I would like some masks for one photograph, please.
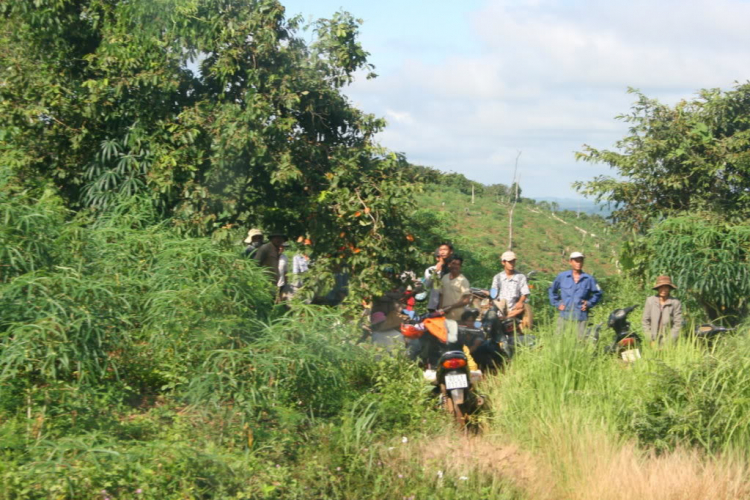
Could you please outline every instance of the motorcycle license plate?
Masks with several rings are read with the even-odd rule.
[[[640,351],[639,349],[630,349],[632,350],[623,351],[621,354],[623,360],[627,362],[634,362],[639,359],[641,358]]]
[[[467,376],[464,374],[446,374],[445,377],[445,384],[447,390],[468,388],[468,383]]]

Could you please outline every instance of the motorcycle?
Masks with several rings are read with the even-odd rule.
[[[399,322],[403,320],[413,320],[416,316],[416,312],[408,307],[409,303],[423,302],[428,298],[420,281],[408,282],[402,275],[401,279],[405,286],[398,294],[397,300],[399,304],[398,311],[391,313],[396,315],[394,324],[391,320],[381,313],[372,315],[370,324],[363,326],[359,342],[369,341],[389,352],[394,352],[400,349],[403,345]]]
[[[604,349],[605,352],[617,355],[627,362],[633,362],[641,358],[640,349],[642,342],[641,336],[636,331],[632,330],[627,317],[637,306],[629,306],[631,307],[617,309],[610,313],[607,323],[608,326],[614,330],[614,341]],[[587,332],[586,336],[594,343],[598,343],[602,324],[600,324],[594,329]]]
[[[710,346],[719,338],[724,335],[735,330],[734,328],[728,328],[708,323],[709,324],[703,324],[695,328],[695,337]]]
[[[469,418],[484,402],[484,398],[475,392],[475,383],[483,377],[481,370],[471,370],[468,356],[463,350],[464,346],[472,346],[484,341],[484,333],[481,328],[474,328],[446,318],[442,313],[434,312],[404,323],[401,328],[402,335],[409,341],[410,358],[419,362],[424,369],[424,379],[435,385],[443,406],[447,412],[454,416],[457,423],[464,428],[467,424]],[[464,311],[464,318],[477,314],[475,310]]]
[[[469,350],[482,373],[494,373],[504,368],[515,355],[519,347],[533,347],[536,343],[536,336],[525,333],[523,325],[524,321],[517,317],[507,318],[500,315],[498,308],[493,306],[484,316],[481,322],[481,328],[484,334],[484,339],[480,342],[475,340],[473,345],[469,345]]]
[[[475,392],[469,367],[468,358],[463,351],[448,351],[439,358],[436,374],[436,383],[439,388],[441,400],[446,411],[454,416],[456,422],[463,428],[469,423],[468,419],[484,402],[484,398]]]

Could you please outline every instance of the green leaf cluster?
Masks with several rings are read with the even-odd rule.
[[[641,230],[647,228],[651,222],[675,213],[699,211],[721,214],[725,217],[742,220],[750,216],[750,84],[742,84],[729,91],[714,89],[701,91],[697,98],[670,106],[649,98],[634,89],[629,90],[638,97],[630,114],[617,117],[630,124],[629,134],[615,144],[615,150],[598,149],[587,145],[577,156],[579,160],[606,164],[612,168],[617,177],[599,176],[592,181],[575,183],[579,191],[596,199],[614,204],[613,219]]]
[[[372,139],[386,123],[355,108],[341,91],[357,71],[373,69],[358,39],[360,22],[344,11],[314,23],[312,42],[306,42],[300,18],[287,19],[284,7],[276,0],[41,0],[33,2],[7,2],[0,4],[0,82],[0,160],[27,182],[52,182],[69,209],[105,212],[129,197],[142,197],[182,232],[201,235],[227,229],[256,227],[287,232],[290,237],[307,236],[314,242],[319,271],[336,272],[346,268],[352,278],[352,298],[385,288],[386,284],[365,270],[399,261],[404,268],[418,260],[408,219],[416,186],[403,174],[404,159],[379,147]]]
[[[618,177],[600,176],[589,182],[578,182],[577,187],[583,193],[614,204],[613,220],[633,230],[633,240],[624,247],[622,262],[646,282],[661,274],[670,275],[684,290],[689,303],[700,305],[711,319],[727,316],[737,317],[746,310],[748,290],[748,221],[750,217],[750,82],[728,91],[702,90],[695,99],[668,106],[631,89],[638,96],[630,114],[618,117],[631,124],[629,135],[617,142],[615,150],[602,150],[587,146],[576,156],[584,161],[608,164]]]

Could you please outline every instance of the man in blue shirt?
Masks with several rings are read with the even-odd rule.
[[[557,333],[561,333],[566,328],[570,328],[573,324],[577,329],[579,338],[584,338],[589,310],[601,300],[602,292],[593,276],[583,272],[584,255],[580,252],[573,252],[570,257],[571,270],[562,272],[557,277],[548,291],[550,303],[560,311],[557,323]]]

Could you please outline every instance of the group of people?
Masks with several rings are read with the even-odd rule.
[[[269,270],[272,281],[277,288],[277,302],[290,298],[302,287],[304,274],[309,270],[310,260],[307,250],[311,241],[302,236],[298,238],[296,251],[292,258],[291,277],[289,280],[289,259],[288,254],[291,244],[284,233],[278,232],[272,232],[268,235],[269,241],[264,241],[265,235],[260,229],[250,229],[244,242],[246,246],[244,253],[246,257],[255,259],[258,265]]]
[[[593,276],[583,272],[584,256],[581,252],[572,252],[569,262],[572,269],[559,274],[548,291],[550,303],[560,311],[557,326],[558,333],[570,325],[577,330],[579,338],[585,336],[588,315],[591,309],[601,301],[602,291]],[[655,296],[648,297],[645,303],[642,318],[642,330],[652,342],[664,343],[668,338],[676,342],[683,322],[681,301],[671,296],[671,291],[678,289],[669,276],[663,275],[658,277],[652,289],[657,292]]]
[[[602,290],[593,276],[583,271],[585,255],[577,251],[569,255],[570,269],[559,273],[548,290],[549,303],[558,310],[556,331],[560,333],[569,329],[577,331],[579,338],[585,337],[590,311],[602,300]],[[443,242],[435,252],[436,263],[424,272],[424,285],[429,291],[428,311],[443,311],[447,318],[459,321],[463,311],[471,299],[470,283],[462,273],[463,258],[455,253],[452,245]],[[644,308],[642,323],[643,331],[653,341],[661,343],[668,338],[677,340],[682,324],[682,309],[680,301],[670,296],[676,288],[669,276],[659,276],[653,288],[658,294],[647,299]],[[494,276],[490,288],[499,291],[495,303],[501,316],[525,318],[526,326],[531,326],[531,310],[528,304],[530,293],[527,277],[516,270],[517,256],[513,251],[506,251],[500,256],[502,271]]]
[[[602,300],[602,290],[593,276],[583,271],[585,255],[577,251],[569,255],[570,269],[559,273],[548,290],[549,303],[559,311],[556,328],[558,333],[568,329],[577,331],[579,337],[584,338],[590,312]],[[264,232],[252,228],[244,241],[246,245],[245,256],[255,259],[259,266],[269,269],[271,278],[278,289],[277,301],[291,298],[302,285],[304,276],[310,265],[309,249],[310,241],[304,237],[298,238],[296,251],[292,258],[291,279],[289,279],[289,250],[291,246],[285,234],[276,231],[268,234],[269,241],[264,241]],[[455,253],[451,243],[441,243],[435,251],[435,263],[424,271],[424,289],[429,291],[427,307],[429,311],[441,311],[447,318],[459,321],[472,298],[470,281],[462,274],[463,257]],[[642,320],[643,331],[653,340],[662,343],[667,337],[677,340],[682,324],[682,309],[680,301],[670,296],[676,288],[669,276],[659,276],[653,288],[658,293],[646,300]],[[528,303],[530,292],[527,277],[516,270],[517,256],[513,251],[506,251],[500,257],[502,270],[494,276],[490,288],[499,291],[495,303],[501,316],[522,318],[524,329],[531,326],[531,309]],[[398,323],[396,302],[405,298],[402,290],[396,290],[375,300],[370,308],[372,324],[387,328],[394,327],[387,320]],[[414,295],[406,294],[407,308],[413,310]]]

